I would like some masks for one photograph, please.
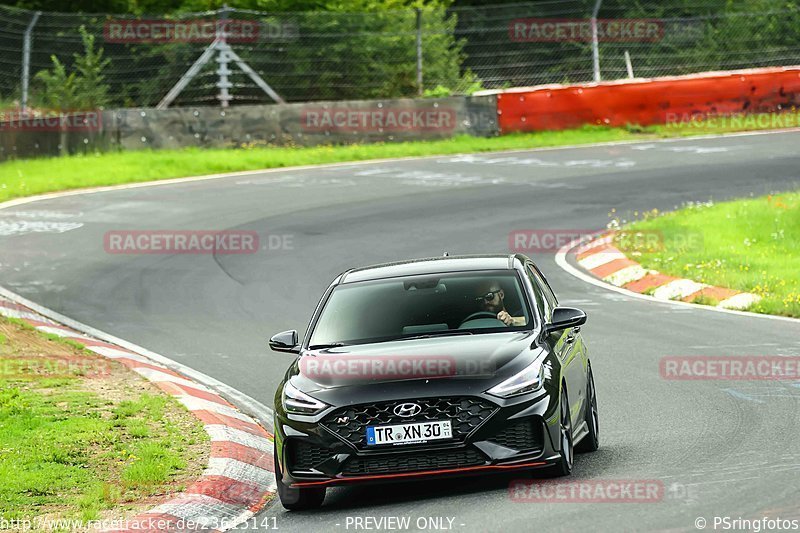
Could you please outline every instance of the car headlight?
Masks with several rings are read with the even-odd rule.
[[[284,385],[282,395],[282,401],[284,409],[289,413],[307,415],[314,415],[324,410],[328,405],[302,392],[292,385],[287,381]]]
[[[542,388],[545,378],[543,365],[539,362],[535,362],[524,369],[520,372],[488,390],[487,393],[501,398],[507,398],[513,396],[534,392]]]

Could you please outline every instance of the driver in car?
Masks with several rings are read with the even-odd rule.
[[[506,309],[504,300],[505,296],[504,290],[500,287],[499,283],[495,281],[483,284],[478,287],[478,294],[476,298],[483,310],[496,314],[497,319],[501,321],[507,326],[524,326],[527,322],[521,310],[514,310],[511,313]]]

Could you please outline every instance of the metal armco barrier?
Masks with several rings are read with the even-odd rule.
[[[590,124],[614,126],[663,124],[682,117],[700,114],[760,113],[784,110],[800,105],[800,66],[706,73],[682,76],[572,85],[551,85],[494,92],[498,99],[498,115],[501,133],[565,129]]]

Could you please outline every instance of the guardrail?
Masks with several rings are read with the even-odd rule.
[[[589,124],[615,126],[664,124],[699,115],[709,116],[740,113],[763,113],[791,109],[800,105],[800,66],[705,73],[691,75],[573,85],[552,85],[485,93],[497,95],[500,133],[564,129]]]
[[[303,146],[441,139],[456,135],[491,136],[508,133],[563,129],[588,124],[619,126],[630,124],[647,125],[686,121],[689,117],[772,112],[800,107],[800,66],[794,66],[573,85],[553,85],[485,92],[468,97],[323,102],[232,107],[225,109],[213,107],[159,109],[141,108],[75,112],[53,117],[7,114],[0,122],[0,160],[17,157],[55,156],[60,154],[102,151],[193,147],[237,147],[253,145]]]

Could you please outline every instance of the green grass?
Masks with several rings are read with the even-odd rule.
[[[190,429],[166,413],[184,409],[167,396],[130,389],[123,393],[127,400],[110,400],[86,386],[87,380],[79,376],[47,374],[48,366],[41,364],[40,347],[25,351],[14,338],[6,338],[0,358],[4,371],[0,375],[0,514],[0,518],[7,520],[23,520],[46,514],[60,518],[98,520],[105,509],[124,508],[149,496],[163,493],[165,484],[187,467],[187,448],[208,439],[197,422]],[[80,357],[82,353],[75,349],[73,356]]]
[[[757,129],[759,123],[727,124],[678,123],[678,124],[643,127],[633,125],[622,128],[591,126],[568,130],[505,135],[491,138],[478,138],[465,135],[446,140],[338,146],[300,147],[247,146],[236,149],[203,149],[197,148],[177,150],[115,152],[54,158],[15,160],[0,163],[0,201],[49,192],[96,186],[115,185],[163,179],[249,170],[387,158],[512,150],[618,141],[629,141]]]
[[[648,213],[644,219],[625,226],[627,238],[618,239],[617,244],[634,259],[644,266],[670,275],[688,278],[699,282],[754,293],[763,299],[751,307],[750,311],[800,318],[800,192],[787,193],[715,204],[710,202],[691,204],[677,211],[665,214]],[[636,240],[630,236],[638,231],[640,235],[659,235],[657,246],[645,245],[646,239]],[[711,301],[703,301],[708,305],[714,305]]]

